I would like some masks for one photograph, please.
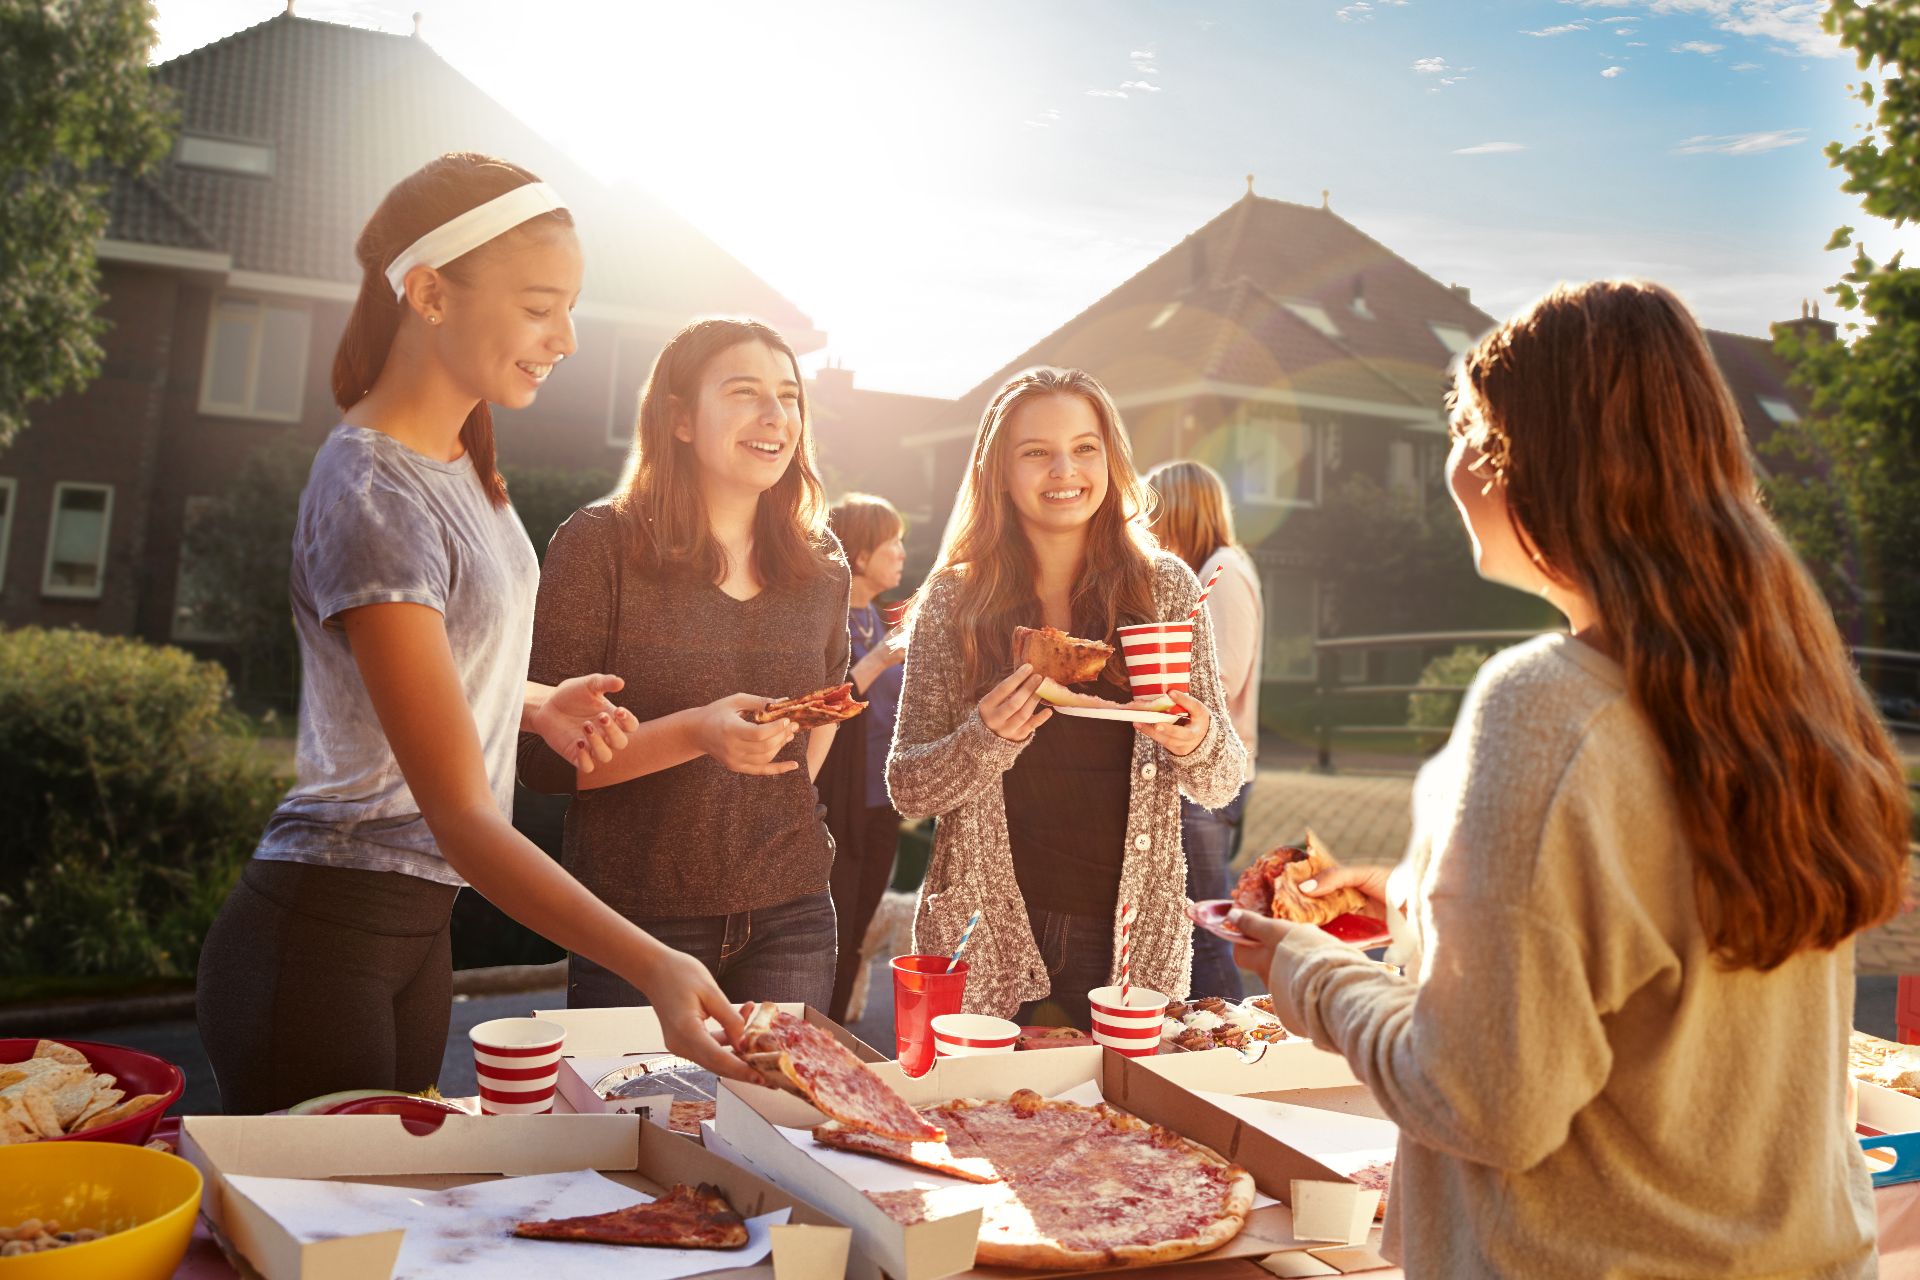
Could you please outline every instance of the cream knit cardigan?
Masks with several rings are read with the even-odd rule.
[[[966,1011],[1011,1017],[1021,1003],[1046,997],[1051,988],[1013,871],[1001,778],[1028,743],[1003,740],[985,725],[977,709],[978,696],[964,686],[953,608],[955,583],[945,576],[929,585],[913,625],[887,778],[893,805],[904,817],[938,817],[934,851],[920,894],[913,935],[916,953],[949,953],[976,907],[983,915],[966,949],[970,970],[964,1004]],[[1195,630],[1190,692],[1210,712],[1211,724],[1200,745],[1186,757],[1174,757],[1143,734],[1133,747],[1126,842],[1117,902],[1133,904],[1132,975],[1134,983],[1183,999],[1190,984],[1192,927],[1184,914],[1185,878],[1179,804],[1182,791],[1203,806],[1216,807],[1233,800],[1246,775],[1246,751],[1225,712],[1210,621],[1203,609]],[[1194,608],[1200,585],[1186,564],[1168,553],[1154,553],[1154,596],[1161,619],[1182,619]],[[1118,972],[1119,929],[1116,917],[1114,973]]]

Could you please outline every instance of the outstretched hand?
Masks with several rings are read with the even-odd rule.
[[[611,761],[613,752],[627,746],[628,734],[637,731],[638,723],[630,711],[614,705],[606,696],[625,687],[622,678],[604,673],[571,678],[556,685],[536,714],[536,727],[551,749],[583,773],[591,773],[597,763]]]

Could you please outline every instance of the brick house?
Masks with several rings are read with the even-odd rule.
[[[465,149],[499,154],[538,172],[572,202],[589,270],[576,318],[580,345],[529,411],[497,414],[502,463],[569,469],[617,470],[629,442],[638,392],[664,339],[696,314],[747,313],[771,322],[803,353],[821,348],[826,337],[791,303],[673,213],[641,193],[608,190],[457,73],[422,40],[309,20],[286,13],[166,63],[155,74],[175,92],[183,123],[171,156],[150,178],[116,185],[100,255],[108,332],[104,373],[84,392],[33,408],[30,427],[0,457],[0,625],[67,625],[195,645],[216,640],[195,627],[181,533],[199,506],[224,490],[253,449],[279,439],[314,449],[337,418],[328,386],[332,355],[360,279],[350,250],[363,222],[392,183],[439,153]]]

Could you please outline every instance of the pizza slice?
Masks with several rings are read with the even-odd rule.
[[[992,1160],[960,1131],[948,1128],[946,1141],[909,1141],[882,1136],[831,1121],[811,1130],[815,1141],[826,1146],[881,1158],[976,1183],[999,1182],[1001,1177]]]
[[[530,1239],[650,1247],[714,1249],[739,1249],[749,1242],[745,1222],[716,1186],[702,1183],[697,1188],[677,1183],[660,1199],[607,1213],[543,1221],[519,1222],[514,1229],[514,1236]]]
[[[742,1056],[774,1086],[802,1096],[824,1114],[848,1127],[908,1142],[943,1142],[947,1135],[910,1106],[828,1033],[799,1018],[763,1002],[753,1012],[741,1042]]]
[[[1035,672],[1062,685],[1085,683],[1098,679],[1114,654],[1114,647],[1103,642],[1078,638],[1052,627],[1033,628],[1015,627],[1012,644],[1013,663],[1030,663]]]
[[[1299,888],[1304,882],[1316,879],[1338,865],[1311,830],[1307,831],[1305,847],[1283,846],[1263,855],[1243,873],[1232,894],[1233,901],[1243,909],[1254,910],[1273,918],[1321,926],[1341,915],[1367,913],[1370,902],[1358,889],[1348,886],[1323,896],[1309,896]]]
[[[951,1135],[957,1130],[969,1145],[989,1156],[1002,1176],[1012,1180],[1030,1171],[1048,1166],[1089,1132],[1099,1119],[1094,1110],[1069,1102],[1045,1099],[1030,1089],[1018,1089],[1006,1100],[954,1099],[929,1110]]]
[[[1383,1220],[1390,1186],[1393,1161],[1388,1160],[1367,1165],[1349,1174],[1349,1179],[1365,1189],[1378,1190],[1381,1194],[1374,1216],[1376,1221]]]
[[[815,728],[851,719],[865,709],[867,704],[853,699],[851,682],[820,690],[799,697],[768,702],[758,711],[742,714],[755,723],[764,724],[783,719],[793,721],[799,728]]]

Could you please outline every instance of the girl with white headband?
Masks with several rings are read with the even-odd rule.
[[[198,976],[198,1021],[228,1113],[264,1112],[342,1088],[420,1090],[436,1083],[451,1015],[450,914],[459,886],[469,884],[528,927],[620,974],[653,998],[671,1049],[728,1076],[755,1077],[705,1029],[711,1015],[732,1040],[743,1024],[704,967],[619,917],[510,825],[517,733],[534,732],[585,773],[620,749],[653,743],[659,768],[699,753],[655,724],[642,725],[607,701],[620,679],[582,674],[550,686],[526,681],[539,566],[495,466],[490,402],[523,409],[576,343],[571,317],[583,266],[571,218],[557,193],[514,164],[464,152],[441,157],[396,185],[371,217],[356,246],[364,281],[336,353],[332,388],[344,417],[319,450],[300,504],[289,587],[304,670],[296,779],[205,941]]]

